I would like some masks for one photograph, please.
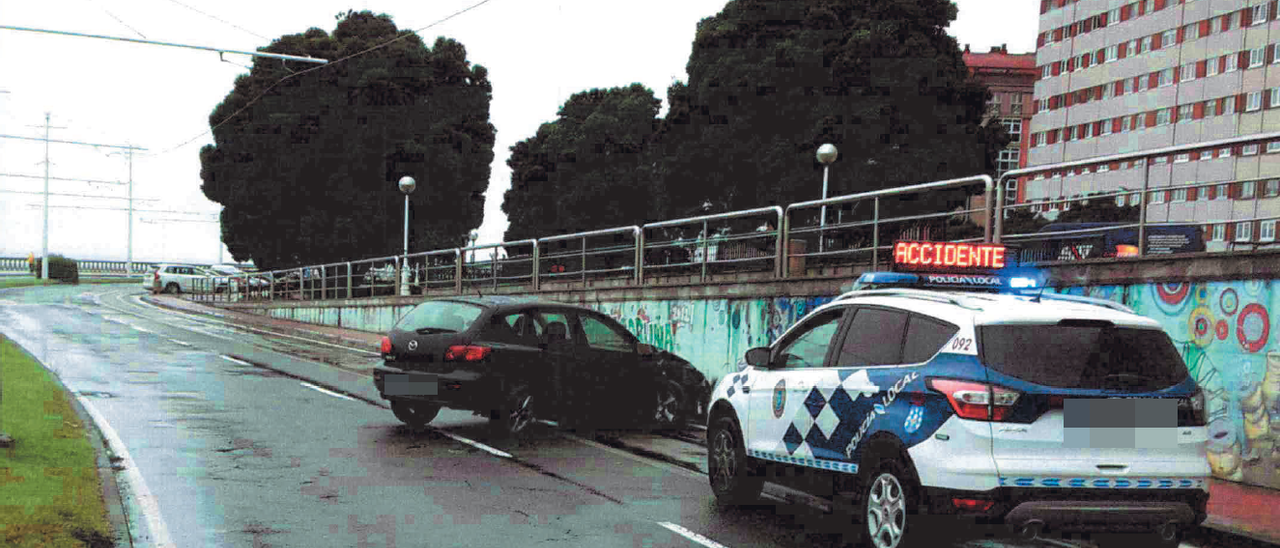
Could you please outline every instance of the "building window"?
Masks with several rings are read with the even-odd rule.
[[[1163,32],[1161,36],[1161,47],[1162,49],[1171,47],[1176,44],[1177,38],[1177,33],[1176,29],[1170,29]]]
[[[1280,107],[1280,87],[1276,88],[1272,88],[1269,92],[1270,97],[1269,102],[1269,108],[1273,108]]]
[[[1280,63],[1280,43],[1272,44],[1273,50],[1273,64]]]
[[[1266,4],[1261,4],[1252,7],[1252,13],[1251,26],[1260,24],[1266,21]]]
[[[1212,241],[1225,241],[1226,237],[1226,224],[1214,224],[1212,230]]]
[[[1218,158],[1229,158],[1231,155],[1231,147],[1226,147],[1219,149],[1218,154]]]
[[[1265,62],[1265,48],[1256,48],[1249,51],[1249,63],[1248,68],[1254,68],[1261,67]]]
[[[1218,184],[1216,193],[1215,200],[1226,200],[1228,197],[1229,184]]]
[[[1126,132],[1130,131],[1130,117],[1125,116],[1121,118],[1121,132]]]
[[[1019,119],[1005,119],[1001,121],[1007,133],[1012,137],[1015,142],[1020,139],[1022,128],[1022,121]]]
[[[1153,36],[1147,36],[1143,38],[1142,37],[1139,49],[1139,53],[1143,53],[1148,52],[1152,50],[1153,40]]]
[[[1153,165],[1161,165],[1165,164],[1167,157],[1163,156],[1159,156],[1152,158],[1151,163]]]
[[[1110,120],[1104,120],[1101,124],[1101,135],[1106,136],[1111,134],[1113,129],[1113,122]]]
[[[1014,170],[1019,167],[1020,151],[1006,149],[999,152],[997,169],[1000,176],[1006,172]]]
[[[1178,114],[1178,122],[1181,123],[1191,122],[1194,118],[1194,105],[1184,105],[1179,107]]]
[[[1065,131],[1064,141],[1072,141],[1075,137],[1075,132],[1076,126],[1068,126]]]
[[[1216,75],[1218,72],[1219,66],[1219,62],[1217,58],[1212,58],[1206,61],[1207,70],[1206,71],[1206,76],[1209,77]]]
[[[1042,79],[1047,79],[1051,77],[1051,65],[1046,65],[1042,67]]]
[[[1223,101],[1223,115],[1230,115],[1235,113],[1235,106],[1236,102],[1234,97],[1232,97]]]
[[[1241,155],[1244,156],[1254,155],[1258,154],[1259,150],[1259,146],[1256,144],[1249,144],[1243,146]]]
[[[1163,87],[1174,84],[1174,68],[1167,68],[1160,71],[1158,79],[1158,86]]]
[[[1125,204],[1125,196],[1122,194],[1116,196],[1115,203],[1117,207],[1123,207]]]
[[[1253,199],[1255,194],[1255,187],[1256,183],[1253,181],[1247,181],[1242,183],[1241,184],[1241,190],[1240,199]]]
[[[1182,188],[1173,190],[1171,202],[1185,202],[1187,199],[1188,193],[1186,188]]]
[[[1096,171],[1098,173],[1110,172],[1110,164],[1108,163],[1098,164]]]
[[[1172,107],[1169,108],[1161,109],[1157,111],[1156,120],[1156,125],[1164,125],[1172,123]]]
[[[1121,10],[1118,8],[1109,11],[1107,15],[1107,24],[1112,25],[1117,24],[1121,22],[1121,15],[1120,17]]]
[[[1246,112],[1250,112],[1260,110],[1262,105],[1262,91],[1257,91],[1247,93]]]
[[[1190,153],[1180,153],[1175,156],[1173,163],[1185,163],[1190,161]]]
[[[1154,205],[1155,204],[1160,204],[1164,203],[1165,191],[1155,191],[1149,193],[1149,203]]]
[[[1260,228],[1259,241],[1266,242],[1270,242],[1275,240],[1275,236],[1276,220],[1269,220],[1260,222]]]
[[[1266,182],[1264,197],[1273,197],[1280,196],[1280,179],[1271,179]]]
[[[1252,241],[1252,222],[1248,221],[1242,222],[1236,223],[1235,236],[1235,241],[1240,242]]]
[[[1184,82],[1196,79],[1196,63],[1189,63],[1180,67],[1179,75],[1180,81]]]
[[[1266,153],[1275,153],[1280,152],[1280,141],[1269,141],[1266,146]]]
[[[1222,72],[1226,73],[1231,72],[1238,70],[1238,56],[1232,54],[1225,56],[1225,66]]]
[[[1139,202],[1140,198],[1140,193],[1133,193],[1129,195],[1129,206],[1137,206]]]
[[[1061,178],[1061,172],[1055,171],[1056,172],[1052,172],[1051,178]]]

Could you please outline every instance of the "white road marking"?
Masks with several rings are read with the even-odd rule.
[[[188,347],[192,346],[191,344],[180,340],[174,339],[170,338],[172,339],[168,339],[170,342],[184,346]]]
[[[635,460],[654,467],[660,468],[672,473],[682,475],[688,478],[704,481],[708,478],[706,475],[684,468],[654,459],[647,458],[642,456],[613,447],[566,432],[559,432],[560,435],[591,447],[623,457]]]
[[[510,454],[500,450],[473,440],[468,439],[437,428],[432,428],[432,430],[451,439],[487,452],[496,456],[509,459],[515,458]]]
[[[126,324],[130,327],[138,331],[153,334],[155,334],[155,332],[132,324]]]
[[[301,385],[328,395],[354,402],[358,402],[358,400],[342,394],[328,390],[324,388],[305,382],[300,382]]]
[[[220,355],[223,359],[239,364],[247,366],[252,366],[252,364],[226,355]]]
[[[679,525],[668,522],[658,522],[659,525],[680,535],[690,540],[708,548],[727,548],[726,546],[690,530]]]
[[[351,351],[358,352],[370,355],[381,356],[381,353],[363,349],[340,345],[322,341],[266,330],[251,327],[222,321],[196,318],[190,318],[194,321],[210,325],[221,324],[233,329],[240,329],[277,336],[301,340],[310,343],[333,347]],[[141,300],[141,296],[134,296],[135,302],[151,308],[168,313],[174,312],[173,311],[156,306]]]
[[[88,399],[76,393],[76,397],[84,409],[88,412],[107,442],[111,450],[119,460],[119,465],[123,466],[123,474],[135,501],[141,509],[150,537],[151,545],[160,548],[175,548],[176,544],[172,540],[162,516],[157,501],[149,490],[136,464],[131,457],[125,445],[114,430]],[[135,536],[134,541],[146,540]],[[139,545],[146,545],[139,541]]]

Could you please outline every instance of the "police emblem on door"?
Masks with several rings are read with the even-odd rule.
[[[786,393],[785,379],[780,379],[773,392],[773,413],[776,418],[781,418],[785,407]]]

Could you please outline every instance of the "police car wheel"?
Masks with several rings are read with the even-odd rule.
[[[868,545],[877,548],[897,548],[901,546],[906,529],[910,492],[906,486],[906,475],[903,467],[897,460],[887,459],[882,461],[864,486],[862,491],[860,516]]]
[[[761,478],[751,476],[741,435],[734,421],[728,417],[722,417],[713,424],[708,434],[708,469],[710,483],[718,503],[731,505],[749,503],[758,499],[764,483]]]
[[[413,402],[397,400],[392,400],[391,405],[392,411],[397,418],[415,431],[422,431],[436,417],[440,410],[440,406],[422,402]]]

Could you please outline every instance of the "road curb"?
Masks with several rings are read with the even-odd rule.
[[[305,329],[288,327],[280,327],[271,325],[266,322],[255,322],[251,320],[254,315],[243,313],[235,313],[236,315],[221,314],[216,312],[176,306],[156,299],[149,295],[144,295],[140,298],[148,304],[183,313],[202,316],[214,317],[234,323],[247,323],[258,329],[275,332],[278,334],[299,336],[303,334],[333,344],[360,347],[367,346],[368,342]],[[205,308],[210,308],[205,305],[196,305]]]

